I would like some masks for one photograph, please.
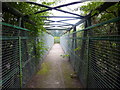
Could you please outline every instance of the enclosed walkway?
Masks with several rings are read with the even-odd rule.
[[[81,88],[81,86],[79,80],[78,81],[77,77],[73,76],[74,72],[71,66],[67,57],[63,57],[64,53],[60,45],[61,44],[54,44],[52,48],[42,64],[41,68],[28,84],[27,87],[30,88]]]
[[[48,0],[41,2],[45,0],[38,0],[42,3],[36,2],[6,2],[0,3],[2,7],[2,11],[0,15],[3,18],[0,23],[0,68],[0,90],[3,90],[7,88],[42,88],[77,88],[111,88],[120,89],[120,2],[86,2],[87,0],[70,1],[63,4],[55,5],[51,3],[47,3]],[[56,14],[56,12],[62,13],[54,16],[54,9]],[[61,44],[53,44],[58,42]],[[50,12],[53,11],[53,14]],[[78,13],[77,11],[82,12]]]

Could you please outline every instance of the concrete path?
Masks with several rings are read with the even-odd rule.
[[[27,87],[30,88],[81,88],[81,86],[79,80],[78,80],[75,78],[71,78],[70,74],[73,74],[74,72],[67,58],[64,58],[60,55],[64,55],[64,53],[60,45],[61,44],[54,44],[54,45],[47,56],[42,64],[40,71],[37,72],[37,73],[28,84]]]

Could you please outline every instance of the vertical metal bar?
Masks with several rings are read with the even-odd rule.
[[[70,30],[67,32],[69,33],[66,39],[66,41],[67,39],[69,43],[67,47],[67,51],[66,51],[69,55],[69,62],[70,60],[70,55],[71,55],[68,49],[70,46]]]
[[[20,33],[21,33],[19,29],[18,36],[19,36],[18,39],[19,43],[18,41],[19,45],[19,73],[20,75],[19,74],[20,84],[20,88],[22,88],[22,58],[21,45],[21,40]],[[21,27],[22,23],[22,17],[20,17],[19,20],[19,27]]]
[[[2,40],[1,38],[0,40],[0,66],[1,64],[0,69],[0,90],[2,89]],[[2,22],[2,2],[0,2],[0,22]],[[0,37],[2,38],[2,24],[0,24]]]
[[[20,79],[20,88],[22,88],[22,52],[21,47],[22,49],[21,44],[22,46],[21,42],[21,38],[20,35],[18,41],[19,39],[19,67]]]
[[[22,18],[20,16],[19,21],[19,27],[21,27],[22,22]]]
[[[89,52],[90,46],[90,37],[92,34],[91,30],[90,30],[86,33],[88,34],[87,38],[88,36],[87,41],[87,72],[86,79],[87,77],[86,82],[86,86],[88,89],[89,85],[88,87],[89,83],[89,56],[90,50]],[[88,18],[87,22],[85,23],[87,23],[87,27],[91,26],[91,18]],[[90,16],[92,15],[90,14],[89,14]]]
[[[83,37],[82,35],[83,38],[81,44],[82,42],[80,54],[81,56],[81,60],[85,59],[84,58],[85,48],[86,43],[86,39],[83,39],[87,37],[87,31],[83,31]],[[87,21],[85,21],[85,28],[87,28]]]
[[[118,22],[116,22],[116,24],[118,35],[120,35],[120,21]],[[120,8],[118,6],[118,17],[120,17]],[[116,49],[120,50],[120,44],[118,42],[117,46],[118,48]],[[119,77],[117,79],[117,83],[119,83],[120,84],[119,80],[118,82],[119,79]],[[120,76],[120,72],[119,71],[118,76],[119,76]],[[120,2],[117,4],[120,5]],[[119,64],[119,59],[118,62]],[[119,67],[120,69],[120,64]]]
[[[93,33],[92,30],[89,30],[88,35],[88,42],[87,55],[87,80],[86,78],[87,82],[86,80],[87,84],[86,87],[89,88],[89,78],[90,76],[89,77],[90,73],[90,69],[89,71],[90,66],[89,62],[90,64],[89,60],[90,48],[90,35],[91,37]],[[87,27],[91,26],[91,18],[92,17],[88,18],[87,23]],[[89,14],[90,16],[92,15],[90,14]]]
[[[87,42],[88,41],[88,39],[84,39],[88,37],[89,38],[89,36],[88,36],[89,34],[88,35],[89,31],[85,31],[83,32],[83,38],[81,43],[83,44],[81,46],[80,56],[82,56],[80,57],[83,62],[84,66],[83,69],[85,70],[85,72],[87,72],[86,74],[82,74],[85,75],[86,81],[84,84],[85,87],[87,87],[87,83],[89,82],[87,81],[88,80],[87,77],[89,76],[87,74],[88,72],[87,71],[88,71],[88,63],[85,63],[89,61],[86,59],[89,57],[86,58],[86,54],[84,54],[90,51],[87,51],[88,49],[86,50],[87,47],[86,47],[86,44],[89,44],[89,42]],[[90,26],[91,19],[90,18],[85,21],[85,28],[87,28],[88,26]]]
[[[76,37],[76,33],[73,34],[74,42],[74,68],[76,72],[76,66],[75,68],[76,64],[75,66],[76,62],[76,55],[75,57],[76,52],[75,49],[77,48]],[[76,26],[74,26],[74,32],[76,32]]]
[[[87,84],[86,86],[88,89],[89,85],[88,87],[89,83],[89,59],[90,47],[90,38],[88,36],[88,40],[87,51],[87,78],[86,80]]]
[[[72,62],[74,70],[75,70],[75,50],[74,52],[75,48],[75,43],[76,33],[74,33],[72,35],[73,36],[72,43],[72,49],[74,54],[73,55],[73,61]],[[73,31],[74,32],[76,31],[76,26],[74,26]]]

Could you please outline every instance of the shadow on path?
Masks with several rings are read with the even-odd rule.
[[[81,86],[79,80],[78,80],[75,78],[71,78],[70,74],[73,74],[74,72],[67,58],[68,57],[64,58],[60,56],[64,54],[64,53],[60,45],[61,44],[54,44],[54,45],[45,59],[41,66],[40,72],[39,70],[36,75],[32,78],[30,82],[28,83],[27,88],[81,88]]]

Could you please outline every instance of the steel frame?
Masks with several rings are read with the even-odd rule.
[[[36,5],[47,8],[49,8],[41,11],[34,12],[36,13],[33,14],[36,14],[44,12],[51,10],[55,10],[66,13],[73,15],[75,16],[39,16],[42,18],[61,18],[62,20],[55,21],[53,20],[45,20],[50,22],[46,22],[45,25],[50,25],[50,27],[57,27],[67,26],[71,26],[71,27],[66,29],[66,27],[64,30],[68,30],[68,31],[72,29],[73,26],[74,28],[75,24],[66,23],[65,21],[75,20],[79,19],[77,20],[81,19],[80,20],[84,18],[85,16],[80,15],[66,11],[59,9],[59,8],[68,6],[76,4],[86,2],[84,1],[76,1],[78,2],[73,2],[66,4],[60,5],[55,7],[51,7],[46,5],[40,4],[33,2],[26,2],[28,3]],[[46,30],[62,30],[64,29],[62,28],[60,29],[58,28],[59,29],[55,28],[57,29],[51,28],[46,28]],[[52,25],[49,23],[55,23],[54,22],[62,23],[58,25],[56,24]],[[64,19],[65,20],[62,19],[63,17]],[[29,16],[32,14],[28,15]]]
[[[58,9],[59,8],[64,7],[75,4],[82,3],[85,1],[77,1],[79,2],[74,2],[66,4],[60,5],[55,7],[51,7],[46,5],[39,4],[34,2],[29,2],[27,3],[38,5],[39,6],[48,8],[48,9],[36,12],[33,14],[36,14],[48,11],[53,9],[61,12],[67,13],[81,17],[85,17],[74,13],[73,13],[66,11]]]
[[[59,9],[60,8],[76,4],[81,3],[88,1],[90,0],[85,0],[87,1],[81,1],[73,2],[66,4],[60,5],[55,7],[51,7],[46,5],[40,4],[33,2],[26,2],[28,3],[36,5],[47,8],[47,9],[40,11],[35,12],[34,14],[36,14],[52,10],[55,10],[66,13],[73,15],[75,16],[39,16],[44,19],[45,18],[61,18],[62,20],[55,21],[53,20],[44,20],[46,21],[50,21],[44,24],[45,26],[49,25],[51,26],[48,28],[45,29],[48,30],[62,30],[64,29],[62,28],[60,29],[59,27],[58,29],[56,28],[56,29],[50,27],[56,27],[69,26],[72,26],[66,29],[66,27],[64,30],[68,31],[72,30],[73,28],[74,30],[74,26],[75,27],[82,23],[89,18],[94,16],[95,15],[99,14],[98,13],[96,13],[93,15],[91,17],[91,14],[92,10],[88,15],[84,16],[80,15],[70,12]],[[100,13],[105,10],[109,7],[115,4],[115,1],[114,3],[108,2],[110,3],[106,2],[104,4],[97,8],[95,9],[99,11],[99,12]],[[66,23],[65,21],[70,21],[71,20],[79,20],[77,23],[73,24]],[[64,23],[62,24],[51,24],[49,23],[54,23],[52,22]],[[31,16],[32,14],[28,15],[24,15],[27,16]]]

